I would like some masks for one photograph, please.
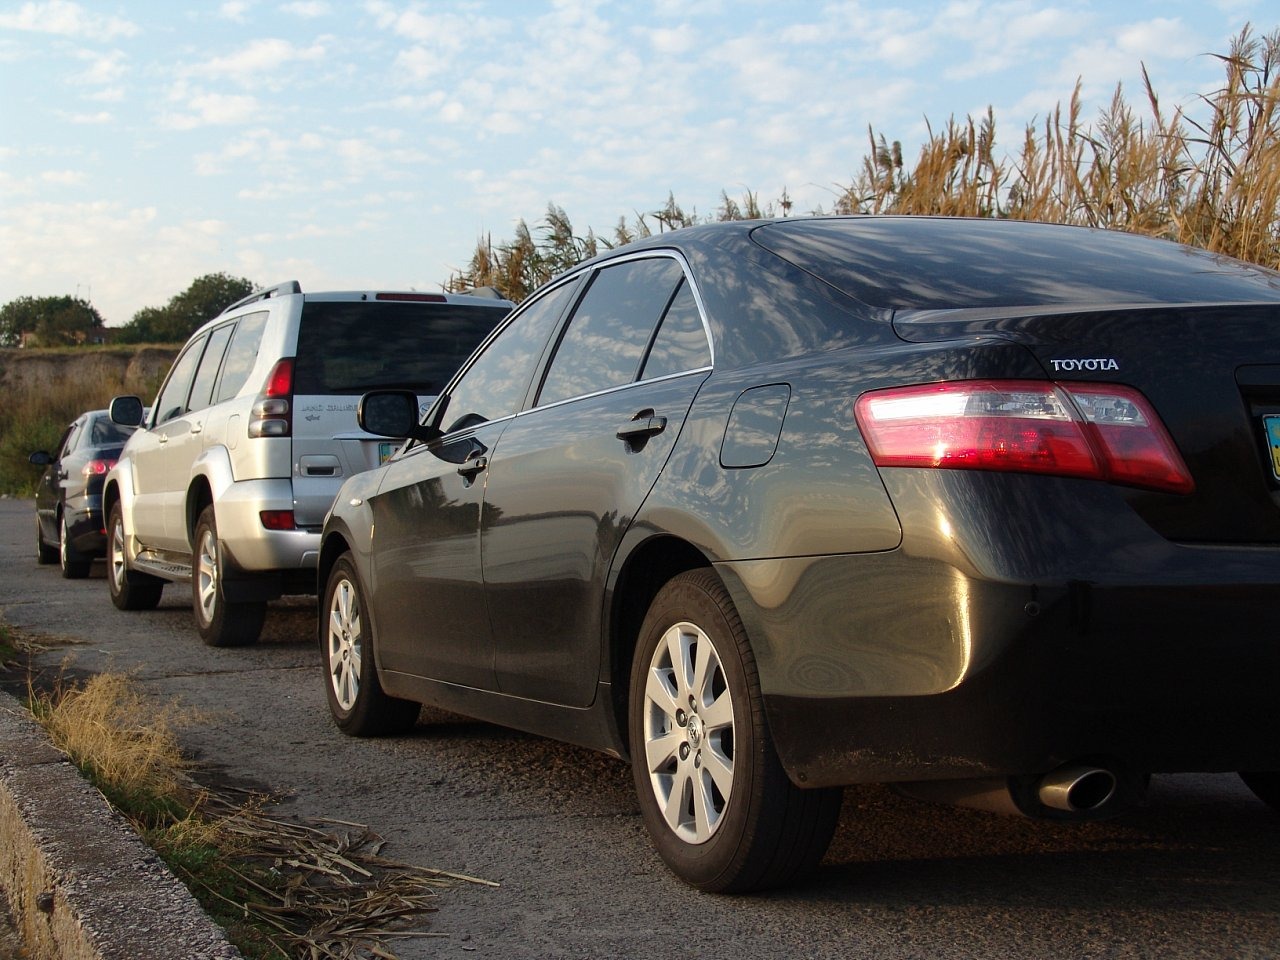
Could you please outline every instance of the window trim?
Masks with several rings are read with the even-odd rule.
[[[715,361],[715,346],[703,301],[687,261],[680,251],[669,248],[656,248],[610,258],[582,272],[593,279],[602,271],[624,263],[642,260],[671,259],[676,261],[692,294],[707,343],[711,361],[706,365],[652,378],[638,379],[662,325],[658,323],[651,331],[631,381],[591,392],[562,398],[546,403],[536,403],[519,411],[515,416],[522,416],[537,410],[553,408],[569,402],[604,395],[642,383],[656,382],[714,369]],[[586,282],[549,342],[549,348],[540,362],[540,369],[536,379],[537,387],[532,396],[539,397],[561,341],[582,300],[590,290],[590,282]],[[680,289],[677,283],[659,321],[663,318]]]

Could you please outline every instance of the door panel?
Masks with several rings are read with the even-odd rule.
[[[372,586],[381,668],[483,689],[494,689],[492,635],[485,604],[480,557],[479,522],[487,475],[483,462],[510,421],[481,425],[446,444],[424,445],[388,465],[379,492],[373,498]]]
[[[505,693],[581,707],[592,701],[600,668],[603,585],[620,540],[664,466],[706,370],[665,381],[645,383],[532,411],[513,420],[491,460],[481,540],[487,593],[496,649],[498,687]]]

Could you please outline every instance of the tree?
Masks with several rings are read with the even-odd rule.
[[[138,311],[130,321],[121,328],[117,341],[123,343],[179,343],[185,341],[194,330],[217,315],[228,306],[250,294],[256,286],[250,281],[220,272],[197,277],[186,290],[173,296],[164,307],[145,307]]]
[[[42,346],[72,345],[85,342],[94,330],[104,326],[103,319],[96,309],[85,300],[68,296],[54,296],[38,297],[24,296],[5,304],[0,310],[0,345],[12,347],[20,344],[24,333],[32,336],[29,341]]]

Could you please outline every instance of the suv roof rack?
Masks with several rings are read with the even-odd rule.
[[[299,282],[295,280],[259,290],[224,308],[220,315],[245,305],[272,297],[293,294],[298,294],[302,292]]]

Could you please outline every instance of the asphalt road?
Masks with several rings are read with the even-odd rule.
[[[1280,957],[1280,816],[1256,800],[1233,775],[1156,777],[1148,806],[1102,825],[1056,825],[907,800],[877,786],[850,788],[836,839],[815,881],[787,893],[737,898],[699,894],[671,877],[648,845],[625,764],[585,750],[459,718],[426,718],[410,736],[361,742],[340,735],[328,720],[314,635],[315,601],[293,599],[273,605],[262,642],[250,649],[220,650],[202,646],[193,628],[187,589],[170,586],[158,611],[129,614],[111,607],[101,563],[87,581],[63,581],[56,568],[35,565],[32,502],[0,502],[0,605],[4,619],[57,645],[41,657],[49,667],[68,657],[76,670],[131,672],[160,698],[179,698],[205,715],[182,739],[211,775],[292,794],[287,812],[368,823],[388,839],[389,857],[500,881],[500,888],[466,887],[445,892],[431,927],[449,938],[404,942],[402,957],[585,957],[920,958]]]

